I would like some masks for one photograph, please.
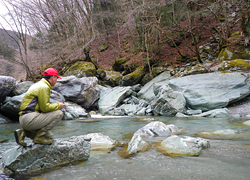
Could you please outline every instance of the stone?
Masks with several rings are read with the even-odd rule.
[[[134,134],[138,134],[142,136],[170,136],[171,134],[180,133],[180,131],[177,127],[173,127],[176,125],[167,125],[159,121],[154,121],[137,130]]]
[[[24,81],[22,82],[17,82],[16,86],[15,87],[11,93],[10,95],[12,96],[16,96],[20,95],[24,93],[28,90],[30,86],[34,84],[33,82],[29,81]]]
[[[208,140],[200,138],[195,138],[187,136],[181,137],[180,137],[176,135],[172,135],[161,142],[161,147],[165,154],[166,154],[172,157],[181,156],[199,156],[199,153],[200,155],[202,149],[209,148],[210,146],[210,144]]]
[[[211,117],[215,118],[228,117],[229,115],[229,110],[227,108],[223,108],[221,109],[217,109],[211,110],[200,114],[192,115],[195,117]]]
[[[88,159],[90,155],[91,147],[90,142],[85,140],[85,138],[82,134],[81,136],[74,136],[67,138],[63,138],[55,139],[51,145],[46,145],[34,144],[31,146],[24,147],[20,146],[16,146],[6,151],[2,154],[2,158],[4,171],[6,171],[18,174],[28,174],[40,172],[54,167],[58,167],[64,165],[78,161],[84,161]]]
[[[119,145],[119,142],[117,140],[113,139],[112,139],[108,136],[104,135],[100,133],[90,133],[82,136],[86,139],[91,139],[90,144],[91,142],[92,151],[105,151],[109,150],[108,151],[115,147]]]
[[[156,96],[156,98],[152,101],[150,103],[156,114],[162,115],[166,115],[173,116],[178,112],[183,112],[185,108],[186,104],[186,101],[182,93],[177,91],[174,91],[170,86],[166,85],[162,85],[160,86],[154,86],[154,93]]]
[[[138,134],[135,134],[132,138],[128,145],[127,152],[129,154],[134,154],[140,152],[144,152],[148,150],[151,146],[149,143],[142,139],[144,138],[140,137],[142,136]]]
[[[250,120],[243,122],[244,125],[246,125],[250,126]]]
[[[101,113],[102,113],[107,110],[107,109],[111,107],[115,108],[118,105],[127,97],[132,93],[132,88],[129,86],[125,87],[120,87],[108,88],[102,87],[101,90],[100,94],[100,98],[98,101],[98,107]]]
[[[250,94],[250,80],[247,75],[240,73],[206,73],[208,74],[203,74],[187,76],[179,78],[171,79],[168,84],[173,90],[177,91],[182,92],[185,98],[187,103],[187,107],[195,110],[200,109],[203,111],[207,111],[221,108],[225,107],[232,102],[240,100],[244,98]]]
[[[16,84],[16,80],[12,77],[8,76],[0,76],[0,106],[1,104],[9,93],[14,89]]]
[[[52,89],[56,91],[63,95],[66,100],[69,101],[76,103],[82,106],[87,109],[89,108],[99,99],[100,95],[100,90],[98,86],[97,85],[98,79],[95,77],[86,77],[78,78],[74,76],[70,76],[66,77],[62,77],[62,79],[58,79],[57,84]]]

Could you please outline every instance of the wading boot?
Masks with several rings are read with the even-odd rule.
[[[24,142],[25,137],[25,133],[24,130],[20,129],[16,130],[14,132],[15,139],[17,144],[25,147],[26,146],[28,145]]]
[[[54,139],[47,139],[45,136],[47,132],[46,130],[42,129],[40,129],[37,133],[33,140],[34,143],[37,144],[41,144],[48,145],[52,144],[53,140]]]

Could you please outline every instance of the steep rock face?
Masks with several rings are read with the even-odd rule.
[[[0,104],[1,104],[9,93],[14,89],[16,82],[16,81],[13,77],[5,76],[0,76]]]
[[[242,99],[250,94],[249,88],[250,86],[250,82],[249,78],[245,75],[241,73],[210,73],[206,74],[203,74],[187,76],[170,80],[168,85],[174,90],[182,92],[185,98],[187,103],[187,107],[194,109],[200,109],[204,111],[225,107],[229,104],[236,101]]]
[[[2,156],[4,171],[13,173],[22,174],[38,172],[44,170],[54,167],[66,164],[77,161],[81,161],[86,160],[90,157],[91,145],[89,141],[85,140],[84,136],[72,136],[74,137],[55,139],[51,145],[43,145],[35,144],[31,146],[26,147],[16,146],[13,148],[8,150],[2,154]]]
[[[78,78],[74,76],[68,76],[58,80],[56,85],[53,89],[63,95],[67,101],[71,101],[76,103],[82,106],[87,109],[96,102],[97,99],[99,99],[100,93],[100,91],[97,85],[98,79],[95,77],[86,77]]]

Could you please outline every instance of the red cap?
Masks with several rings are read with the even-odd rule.
[[[49,68],[44,71],[44,76],[55,76],[61,79],[63,79],[59,76],[58,75],[58,71],[56,69],[52,68]]]

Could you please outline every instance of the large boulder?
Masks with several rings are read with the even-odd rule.
[[[135,71],[128,74],[122,77],[121,85],[124,86],[131,86],[136,84],[140,82],[143,77],[145,76],[146,72],[146,68],[143,66],[139,66],[141,67],[138,67]]]
[[[206,74],[203,74],[187,76],[169,80],[169,86],[173,89],[182,92],[185,98],[187,103],[187,107],[194,109],[200,109],[206,111],[214,109],[218,109],[226,106],[231,103],[242,99],[250,94],[249,88],[250,86],[250,80],[247,75],[240,73],[210,73]]]
[[[99,99],[100,93],[99,87],[97,85],[98,79],[95,77],[86,77],[78,78],[74,76],[70,76],[66,77],[61,78],[63,79],[58,79],[57,83],[54,88],[54,90],[58,92],[64,96],[67,101],[71,101],[76,103],[82,106],[87,109],[89,108]]]
[[[140,134],[138,135],[145,136],[169,136],[173,134],[177,134],[180,133],[180,130],[174,125],[173,124],[167,125],[159,121],[154,121],[137,130],[134,134],[135,135]]]
[[[180,137],[176,135],[174,135],[167,138],[163,141],[161,142],[160,146],[162,153],[172,157],[181,156],[199,156],[203,148],[204,149],[210,147],[210,144],[208,140],[200,138],[195,138],[186,136],[184,137]]]
[[[144,85],[138,93],[139,94],[137,94],[139,98],[146,100],[149,102],[153,100],[155,98],[154,89],[154,85],[159,82],[163,82],[163,84],[161,85],[168,84],[168,82],[171,78],[170,72],[166,71],[162,73],[158,76],[153,79],[149,82]]]
[[[128,145],[127,152],[129,154],[135,154],[135,153],[147,151],[151,146],[151,144],[150,144],[141,137],[141,135],[137,134],[135,134],[132,138]]]
[[[151,106],[155,115],[174,116],[175,116],[177,112],[183,112],[185,108],[186,104],[186,101],[182,93],[177,91],[175,91],[167,85],[163,85],[157,88],[154,88],[154,92],[156,96],[156,98],[150,102]]]
[[[100,98],[98,101],[98,105],[100,112],[104,112],[106,110],[110,107],[115,107],[121,103],[127,96],[131,95],[132,91],[132,89],[130,86],[124,87],[123,87],[105,88],[107,87],[98,86],[101,88]]]
[[[30,86],[34,84],[33,82],[29,81],[24,81],[22,82],[17,82],[16,86],[15,87],[11,93],[10,95],[12,96],[16,96],[20,95],[24,93],[28,90]]]
[[[92,77],[96,75],[96,69],[93,63],[89,62],[77,61],[79,62],[77,62],[70,67],[63,75],[64,76],[71,76],[71,75],[75,76],[79,78],[86,77]]]
[[[20,146],[16,146],[13,148],[8,150],[2,154],[2,157],[4,172],[8,173],[25,174],[35,173],[44,170],[68,164],[73,162],[86,160],[90,157],[91,146],[90,142],[83,136],[72,136],[74,137],[55,139],[51,145],[45,145],[35,144],[31,146],[24,147]]]
[[[19,116],[18,114],[20,111],[20,106],[23,98],[25,94],[25,93],[20,95],[6,98],[6,99],[3,103],[3,104],[0,108],[0,110],[1,112],[12,120],[13,120],[17,121]],[[59,102],[64,102],[65,100],[63,96],[59,93],[55,91],[51,90],[50,102],[52,103]]]
[[[90,133],[82,136],[86,139],[91,139],[91,145],[92,149],[90,150],[95,151],[105,151],[109,150],[108,151],[115,147],[119,145],[119,142],[117,140],[113,139],[106,135],[99,133]]]
[[[12,77],[8,76],[0,76],[0,104],[1,104],[9,93],[14,89],[16,84],[16,80]]]
[[[144,140],[144,138],[149,137],[167,137],[171,135],[180,133],[180,131],[177,126],[173,125],[174,124],[167,125],[159,121],[154,121],[137,130],[134,134],[131,140],[128,144],[128,146],[126,152],[127,154],[131,155],[139,152],[143,152],[148,150],[151,146],[148,142]]]
[[[113,87],[115,86],[119,86],[121,83],[122,77],[123,77],[121,73],[120,72],[112,71],[105,71],[106,75],[103,79],[103,84],[109,85]]]

